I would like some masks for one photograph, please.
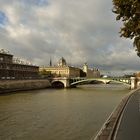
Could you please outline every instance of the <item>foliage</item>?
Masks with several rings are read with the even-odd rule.
[[[123,22],[123,26],[120,31],[121,37],[124,36],[122,37],[133,39],[134,47],[136,48],[137,54],[139,57],[140,55],[140,0],[113,0],[113,11],[116,15],[117,14],[116,20],[122,20]]]
[[[46,71],[44,68],[43,70],[39,72],[40,75],[44,77],[50,77],[51,76],[51,72],[50,71]]]

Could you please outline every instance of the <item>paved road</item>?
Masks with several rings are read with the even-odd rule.
[[[139,91],[135,93],[130,99],[126,107],[121,121],[117,135],[116,140],[140,140],[140,91]]]

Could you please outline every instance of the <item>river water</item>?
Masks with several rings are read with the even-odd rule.
[[[89,140],[96,135],[99,130],[107,118],[116,106],[127,93],[129,92],[128,87],[123,86],[119,84],[111,84],[107,85],[90,85],[82,86],[77,88],[69,89],[50,89],[19,92],[14,93],[10,94],[6,94],[0,95],[0,140]]]

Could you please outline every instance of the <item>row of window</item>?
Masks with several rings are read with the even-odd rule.
[[[6,69],[17,70],[21,70],[25,71],[23,70],[28,71],[38,71],[38,68],[36,67],[29,67],[23,66],[19,66],[15,65],[17,66],[10,65],[0,64],[0,69]]]
[[[8,76],[2,76],[4,77],[0,77],[1,80],[10,80],[19,79],[19,77],[8,77],[10,76],[6,77]],[[27,77],[22,77],[22,79],[34,79],[36,77],[32,77],[31,76]],[[20,77],[20,79],[21,79],[21,78]]]

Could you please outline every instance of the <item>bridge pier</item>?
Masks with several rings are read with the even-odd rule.
[[[131,89],[135,89],[139,87],[140,87],[140,78],[138,77],[131,77]]]
[[[51,80],[51,84],[54,84],[55,82],[59,82],[63,84],[64,86],[64,88],[69,88],[70,86],[70,79],[66,77],[59,77],[55,78],[52,78]]]
[[[132,77],[130,78],[131,80],[131,89],[136,89],[137,87],[137,81],[136,77]]]
[[[70,80],[69,79],[65,79],[64,83],[64,87],[67,88],[71,87],[70,86]]]

